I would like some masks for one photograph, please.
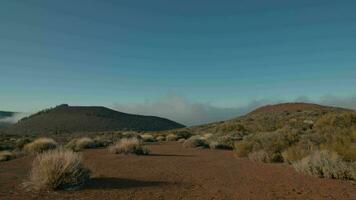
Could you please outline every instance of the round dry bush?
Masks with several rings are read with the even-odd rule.
[[[193,136],[183,142],[183,147],[185,148],[189,148],[204,147],[208,147],[208,145],[205,139],[200,136]]]
[[[57,148],[58,145],[56,141],[50,138],[40,138],[33,141],[34,142],[29,143],[24,146],[24,151],[28,152],[29,153],[41,153],[45,151],[50,150]]]
[[[180,143],[184,143],[186,139],[182,138],[177,141]]]
[[[170,134],[166,136],[166,141],[177,141],[178,140],[178,136],[174,134]]]
[[[82,137],[84,138],[80,138],[72,139],[66,146],[66,148],[72,149],[74,151],[79,151],[83,149],[91,148],[95,148],[97,146],[95,141],[92,139],[88,137]]]
[[[8,161],[16,158],[16,153],[8,151],[1,151],[0,154],[0,162],[4,161]]]
[[[109,152],[117,154],[128,154],[145,155],[149,154],[149,150],[143,146],[141,142],[136,138],[130,138],[128,139],[126,138],[121,139],[121,140],[109,147]]]
[[[90,175],[90,171],[84,167],[80,154],[73,152],[73,151],[60,148],[42,153],[37,155],[32,164],[32,166],[28,180],[24,184],[25,187],[30,190],[72,190],[80,188],[89,179]]]
[[[299,172],[322,178],[348,179],[355,179],[354,174],[356,168],[354,163],[350,163],[343,161],[339,155],[333,152],[330,152],[326,150],[316,151],[311,154],[311,155],[306,157],[301,160],[294,163],[293,164],[294,169]]]
[[[267,163],[272,161],[271,160],[267,152],[263,150],[261,150],[259,151],[253,152],[248,154],[249,161],[250,160],[251,160],[255,162],[263,162]]]
[[[155,138],[157,139],[155,140],[160,141],[165,141],[167,139],[163,136],[159,136]]]
[[[152,135],[148,134],[144,134],[140,136],[143,141],[146,142],[156,142],[156,140]]]

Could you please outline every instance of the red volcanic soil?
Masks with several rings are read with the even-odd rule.
[[[16,199],[20,200],[29,199],[77,199],[93,199],[97,200],[110,199],[156,199],[160,200],[167,199],[199,199],[206,200],[229,199],[240,200],[257,199],[264,200],[287,199],[318,199],[356,200],[356,182],[316,178],[299,174],[286,164],[271,164],[255,163],[246,159],[236,158],[232,151],[200,149],[183,149],[179,143],[173,142],[167,142],[158,144],[149,145],[152,155],[148,156],[122,155],[111,154],[105,149],[85,150],[84,155],[84,162],[93,172],[91,181],[82,189],[78,191],[64,191],[33,193],[24,191],[21,187],[21,183],[26,177],[31,164],[32,157],[26,157],[15,160],[0,163],[0,199]]]

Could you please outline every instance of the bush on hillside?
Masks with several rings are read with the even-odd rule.
[[[348,179],[356,179],[355,175],[356,171],[355,163],[350,163],[344,162],[338,154],[325,150],[321,151],[314,151],[311,155],[306,157],[301,160],[294,163],[293,166],[297,172],[308,174],[322,178]]]
[[[259,151],[249,153],[248,156],[249,160],[251,160],[255,162],[261,162],[268,163],[272,161],[272,160],[269,156],[267,152],[263,150],[259,150]]]
[[[194,136],[193,136],[188,139],[184,141],[183,146],[183,147],[188,148],[204,147],[208,147],[208,145],[205,139],[202,137],[198,135]]]

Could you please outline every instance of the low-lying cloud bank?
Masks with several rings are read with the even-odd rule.
[[[199,103],[190,101],[184,97],[173,95],[169,95],[155,101],[149,101],[139,104],[126,105],[117,103],[114,105],[114,109],[124,112],[145,115],[152,115],[167,118],[178,122],[188,126],[196,125],[230,119],[245,114],[261,106],[285,102],[291,102],[291,101],[263,99],[253,101],[244,106],[239,107],[225,108],[217,107],[207,103]],[[356,95],[342,98],[330,95],[326,95],[316,101],[311,101],[308,97],[302,96],[292,100],[292,102],[306,102],[334,106],[356,109]]]
[[[12,124],[16,123],[21,119],[30,115],[30,113],[14,113],[13,115],[9,117],[5,117],[0,119],[0,123]]]

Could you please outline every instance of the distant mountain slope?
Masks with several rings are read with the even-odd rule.
[[[192,131],[200,132],[215,133],[228,133],[245,132],[249,133],[274,131],[280,128],[287,126],[297,126],[299,127],[308,126],[313,123],[322,116],[328,113],[338,113],[350,111],[350,110],[342,108],[332,107],[306,103],[281,103],[283,104],[269,105],[258,108],[251,112],[243,116],[235,118],[230,120],[219,122],[193,127],[190,127]]]
[[[158,117],[137,115],[129,114],[116,111],[103,107],[91,107],[75,106],[61,105],[54,108],[45,110],[21,120],[17,123],[5,129],[5,133],[20,134],[53,133],[84,132],[102,131],[123,130],[148,131],[153,131],[166,130],[185,127],[182,125],[170,120]]]

